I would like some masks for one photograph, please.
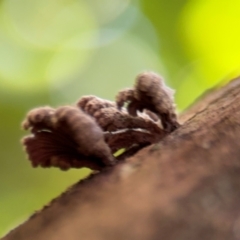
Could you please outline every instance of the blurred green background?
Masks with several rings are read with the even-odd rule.
[[[131,0],[43,0],[39,1],[29,0],[0,0],[0,7],[0,175],[0,236],[26,219],[32,213],[57,196],[69,186],[89,173],[88,169],[63,171],[56,169],[33,169],[30,165],[20,144],[21,137],[25,134],[20,128],[20,124],[28,110],[35,107],[45,105],[55,106],[74,103],[82,95],[94,94],[100,97],[113,100],[117,91],[125,87],[131,87],[137,74],[145,70],[153,70],[164,76],[170,86],[177,90],[176,99],[179,111],[185,108],[206,89],[213,86],[223,80],[227,80],[239,74],[240,70],[240,1],[236,0],[225,1],[209,0]]]

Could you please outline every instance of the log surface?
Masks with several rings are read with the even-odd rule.
[[[149,240],[176,240],[196,240],[200,239],[223,240],[240,239],[240,85],[240,79],[235,79],[224,87],[210,91],[201,99],[180,117],[183,125],[160,142],[143,149],[134,156],[112,168],[91,176],[73,186],[42,210],[35,214],[27,221],[6,235],[2,240],[60,240],[64,239],[73,240],[77,239],[98,240]]]

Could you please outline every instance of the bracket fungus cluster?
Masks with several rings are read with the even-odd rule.
[[[34,167],[57,167],[64,170],[71,168],[77,168],[86,167],[99,171],[107,167],[116,164],[123,156],[129,156],[141,148],[159,141],[165,136],[174,130],[179,126],[176,113],[174,101],[174,91],[166,86],[162,78],[153,72],[145,72],[137,76],[134,87],[120,91],[116,97],[116,102],[113,102],[99,98],[95,96],[83,96],[74,106],[62,106],[57,108],[47,107],[41,107],[31,110],[27,115],[21,126],[26,130],[30,130],[31,134],[23,138],[22,142],[26,150],[29,159]],[[114,157],[113,153],[120,149],[125,149],[124,153],[118,157]]]

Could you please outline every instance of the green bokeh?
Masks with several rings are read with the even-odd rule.
[[[212,0],[174,0],[170,2],[165,0],[103,0],[100,5],[98,0],[85,1],[81,0],[47,0],[39,1],[25,0],[21,1],[13,0],[2,0],[0,4],[0,172],[0,236],[19,224],[53,198],[57,196],[73,183],[90,173],[88,169],[74,170],[64,172],[57,169],[33,169],[30,165],[20,144],[20,140],[25,133],[21,130],[20,125],[27,111],[32,108],[44,105],[58,106],[62,104],[72,104],[83,95],[92,94],[113,100],[116,93],[119,89],[132,86],[135,76],[142,71],[151,70],[158,72],[166,78],[169,85],[176,89],[176,99],[179,110],[183,109],[187,106],[206,89],[223,80],[227,80],[234,76],[238,75],[240,70],[239,45],[240,34],[238,30],[240,21],[240,2],[234,0],[229,2]]]

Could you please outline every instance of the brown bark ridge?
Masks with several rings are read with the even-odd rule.
[[[240,239],[240,93],[240,77],[221,88],[212,90],[181,116],[182,126],[158,143],[145,148],[123,162],[98,174],[93,174],[86,179],[79,182],[73,186],[42,210],[35,214],[27,221],[6,235],[2,240],[60,240],[64,239],[113,240],[129,239],[134,240],[157,240],[161,239],[168,240],[188,240],[209,239],[213,240],[232,239]]]

